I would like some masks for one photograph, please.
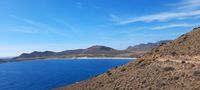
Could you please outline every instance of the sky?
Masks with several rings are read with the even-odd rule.
[[[185,33],[200,25],[200,0],[132,0],[0,0],[0,57],[16,56],[22,53],[29,53],[33,51],[60,51],[72,49],[85,48],[89,47],[93,45],[103,45],[111,47],[122,50],[130,46],[142,43],[155,42],[161,40],[172,40]]]

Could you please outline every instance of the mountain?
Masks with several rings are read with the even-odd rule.
[[[49,59],[66,58],[70,58],[87,57],[124,57],[124,55],[122,54],[129,53],[131,52],[120,50],[116,50],[112,48],[104,46],[97,45],[95,46],[94,46],[84,49],[68,50],[60,52],[44,51],[46,52],[37,52],[37,51],[30,53],[25,53],[20,55],[20,56],[14,58],[12,59],[19,60],[27,60],[44,59]]]
[[[172,41],[173,40],[164,40],[160,41],[153,43],[141,44],[133,46],[130,46],[125,50],[134,52],[141,51],[150,52],[151,50],[161,45],[161,44],[165,44]]]
[[[89,80],[82,81],[65,87],[57,88],[59,90],[199,90],[200,86],[199,84],[200,82],[200,47],[200,27],[196,28],[195,27],[192,31],[181,36],[175,40],[169,43],[161,45],[158,47],[154,49],[149,53],[146,54],[142,57],[134,61],[122,66],[114,68],[100,75],[94,77]]]
[[[17,57],[16,57],[12,59],[19,60],[23,60],[36,59],[40,59],[51,58],[55,57],[57,53],[55,52],[49,51],[41,52],[35,51],[29,54],[30,53],[24,53]]]
[[[140,56],[144,55],[144,54],[149,52],[153,49],[163,44],[165,44],[170,42],[173,40],[163,40],[153,43],[141,44],[133,46],[129,46],[126,50],[126,51],[131,52],[136,56]]]
[[[3,60],[5,59],[0,59],[0,63],[4,63],[8,61]]]
[[[1,57],[0,59],[0,63],[12,62],[12,57]]]
[[[139,57],[141,56],[162,44],[164,44],[169,42],[172,40],[162,40],[164,41],[159,41],[155,43],[150,43],[137,45],[135,46],[130,46],[125,50],[117,50],[109,47],[98,45],[92,46],[88,48],[84,49],[68,50],[59,52],[55,52],[49,51],[41,52],[35,51],[31,53],[24,53],[17,57],[13,58],[13,60],[28,60],[45,59],[50,59],[67,58],[71,58],[88,57]]]

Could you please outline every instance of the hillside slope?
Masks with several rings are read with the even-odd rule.
[[[187,58],[187,61],[194,61],[191,63],[192,62],[187,62],[181,58],[183,57],[198,56],[200,51],[200,39],[197,37],[200,37],[200,28],[195,28],[194,30],[184,35],[183,35],[174,41],[170,43],[161,46],[153,50],[151,53],[145,54],[145,56],[134,61],[128,64],[121,66],[117,68],[114,68],[101,75],[94,77],[89,80],[79,82],[72,85],[66,86],[67,87],[57,88],[60,90],[199,90],[200,88],[200,64],[197,60],[193,60],[189,58]],[[166,60],[161,60],[160,61],[161,57],[162,59],[167,58]],[[175,60],[179,61],[181,62],[175,62],[177,61]]]
[[[155,54],[164,55],[162,56],[167,55],[175,56],[179,55],[177,56],[186,55],[200,55],[200,30],[199,28],[195,28],[195,29],[192,30],[194,31],[185,34],[181,36],[177,39],[172,42],[162,46],[157,49],[157,52],[155,49],[154,53],[155,51]]]

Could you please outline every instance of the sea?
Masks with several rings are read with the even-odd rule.
[[[121,65],[126,64],[131,61],[133,60],[131,59],[73,59],[64,59],[60,60],[38,60],[28,61],[14,62],[4,63],[0,64],[0,90],[48,90],[68,85],[84,80],[89,79],[93,77],[103,73],[110,69]]]

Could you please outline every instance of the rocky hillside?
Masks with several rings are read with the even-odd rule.
[[[79,82],[72,85],[66,86],[67,87],[57,88],[60,90],[199,90],[200,88],[200,62],[197,60],[193,60],[187,57],[187,61],[183,60],[182,57],[186,56],[184,57],[198,56],[200,51],[200,39],[197,37],[200,37],[200,28],[195,28],[194,30],[188,33],[183,35],[177,39],[170,43],[165,44],[153,50],[151,53],[145,54],[145,56],[134,61],[128,64],[118,67],[112,69],[103,74],[97,76],[92,78],[89,80]],[[168,58],[169,57],[176,57],[176,59],[172,58]],[[167,58],[167,59],[163,60],[160,58]],[[194,62],[189,62],[189,61],[193,61]]]
[[[172,42],[161,46],[153,51],[153,55],[154,54],[162,56],[168,56],[166,55],[175,56],[183,56],[187,55],[191,56],[191,55],[193,56],[200,55],[200,28],[194,28],[192,32],[187,33],[181,36],[177,39]]]
[[[27,53],[25,53],[19,56],[14,58],[16,60],[27,60],[42,59],[46,59],[61,58],[65,58],[82,57],[119,57],[117,56],[121,57],[125,56],[121,54],[130,53],[127,51],[116,50],[114,49],[109,47],[103,46],[93,46],[85,49],[68,50],[60,52],[44,51],[46,52],[36,52],[36,51],[29,54]]]

